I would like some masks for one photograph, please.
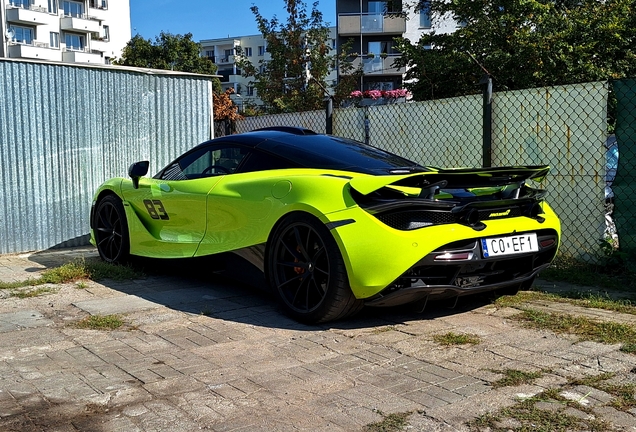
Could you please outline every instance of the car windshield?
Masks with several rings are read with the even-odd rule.
[[[428,169],[414,162],[381,149],[352,140],[322,135],[305,137],[300,141],[294,141],[278,142],[271,150],[305,167],[351,171],[376,174],[398,174],[414,172],[429,171]]]

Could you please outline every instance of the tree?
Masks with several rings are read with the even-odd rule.
[[[265,40],[271,57],[270,61],[262,61],[258,66],[251,63],[248,58],[242,56],[242,49],[237,48],[238,63],[245,77],[253,77],[255,89],[269,112],[290,112],[322,109],[325,91],[328,87],[325,80],[330,68],[335,66],[335,56],[330,54],[331,48],[329,44],[329,29],[323,21],[322,13],[317,9],[317,2],[313,3],[311,11],[307,11],[307,5],[300,0],[285,0],[286,8],[288,15],[286,23],[280,23],[276,17],[269,20],[261,15],[257,6],[252,6],[251,10],[256,19],[257,25]]]
[[[200,44],[193,41],[191,32],[183,35],[161,32],[155,39],[154,43],[149,39],[145,39],[138,34],[129,41],[123,50],[121,58],[113,62],[118,65],[178,71],[201,74],[214,75],[217,71],[217,67],[210,59],[200,56],[201,48]],[[215,91],[220,92],[220,81],[215,78],[214,83]]]
[[[234,132],[235,127],[234,127],[236,120],[241,120],[244,118],[238,112],[238,108],[231,99],[230,95],[234,93],[234,89],[230,87],[223,93],[213,93],[213,108],[215,124],[215,135],[223,135],[229,132]]]
[[[454,33],[424,35],[415,43],[401,37],[396,44],[403,55],[395,64],[408,67],[404,84],[418,100],[455,96],[479,92],[478,82],[484,71],[482,67],[492,75],[496,88],[510,90],[634,76],[636,71],[636,0],[608,0],[601,2],[594,0],[484,0],[477,2],[470,0],[431,0],[416,7],[429,6],[434,19],[453,17],[462,24]]]

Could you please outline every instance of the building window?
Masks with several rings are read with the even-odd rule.
[[[252,57],[252,48],[250,47],[246,47],[244,51],[246,57]]]
[[[106,65],[110,65],[111,63],[111,58],[109,57],[104,57],[105,63]]]
[[[233,54],[233,50],[231,49],[227,49],[225,50],[224,51],[224,55],[223,62],[229,62],[229,57]]]
[[[50,35],[50,47],[53,48],[59,48],[59,33],[55,32],[51,32]]]
[[[52,14],[58,14],[58,0],[48,0],[48,12]]]
[[[107,0],[90,0],[89,3],[90,8],[107,9],[108,7],[108,5]]]
[[[253,85],[248,85],[247,88],[247,96],[251,97],[255,96],[254,87]]]
[[[21,7],[19,8],[29,9],[31,4],[32,4],[32,0],[10,0],[9,4],[15,7]]]
[[[427,2],[423,2],[419,12],[420,18],[420,25],[419,23],[420,28],[424,28],[428,29],[432,27],[431,13],[430,8],[430,2],[426,1]]]
[[[83,35],[70,33],[66,33],[65,36],[66,51],[84,51],[85,46],[85,36]]]
[[[265,52],[265,46],[259,46],[258,49],[258,55],[260,56],[264,56]]]
[[[105,41],[109,41],[110,39],[110,30],[108,25],[104,25],[103,28],[103,40]]]
[[[31,45],[33,43],[34,35],[34,29],[29,27],[16,26],[12,26],[9,28],[11,36],[12,34],[11,39],[14,43]]]
[[[84,3],[77,2],[65,0],[63,3],[64,16],[69,16],[81,18],[84,14]]]

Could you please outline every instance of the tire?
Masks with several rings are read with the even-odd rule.
[[[121,201],[116,195],[107,195],[99,201],[95,211],[93,224],[96,244],[100,257],[105,261],[111,263],[126,263],[129,257],[130,247],[128,228],[125,212]]]
[[[363,302],[355,298],[350,288],[343,258],[333,237],[327,228],[318,220],[312,216],[298,213],[289,216],[278,225],[273,232],[268,245],[267,263],[267,277],[270,285],[287,315],[303,323],[313,324],[341,319],[358,312],[363,307]]]

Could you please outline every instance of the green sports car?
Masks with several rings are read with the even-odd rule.
[[[560,236],[560,220],[544,200],[545,192],[537,186],[549,171],[547,166],[453,169],[430,168],[353,140],[323,135],[302,128],[276,127],[216,139],[197,145],[150,178],[143,177],[148,173],[148,161],[132,163],[128,178],[114,178],[101,185],[95,194],[91,214],[91,240],[106,262],[123,262],[131,255],[160,258],[197,257],[234,251],[262,271],[286,313],[301,322],[316,323],[344,318],[366,306],[389,306],[486,291],[511,292],[530,286],[539,271],[546,268],[556,255]]]

